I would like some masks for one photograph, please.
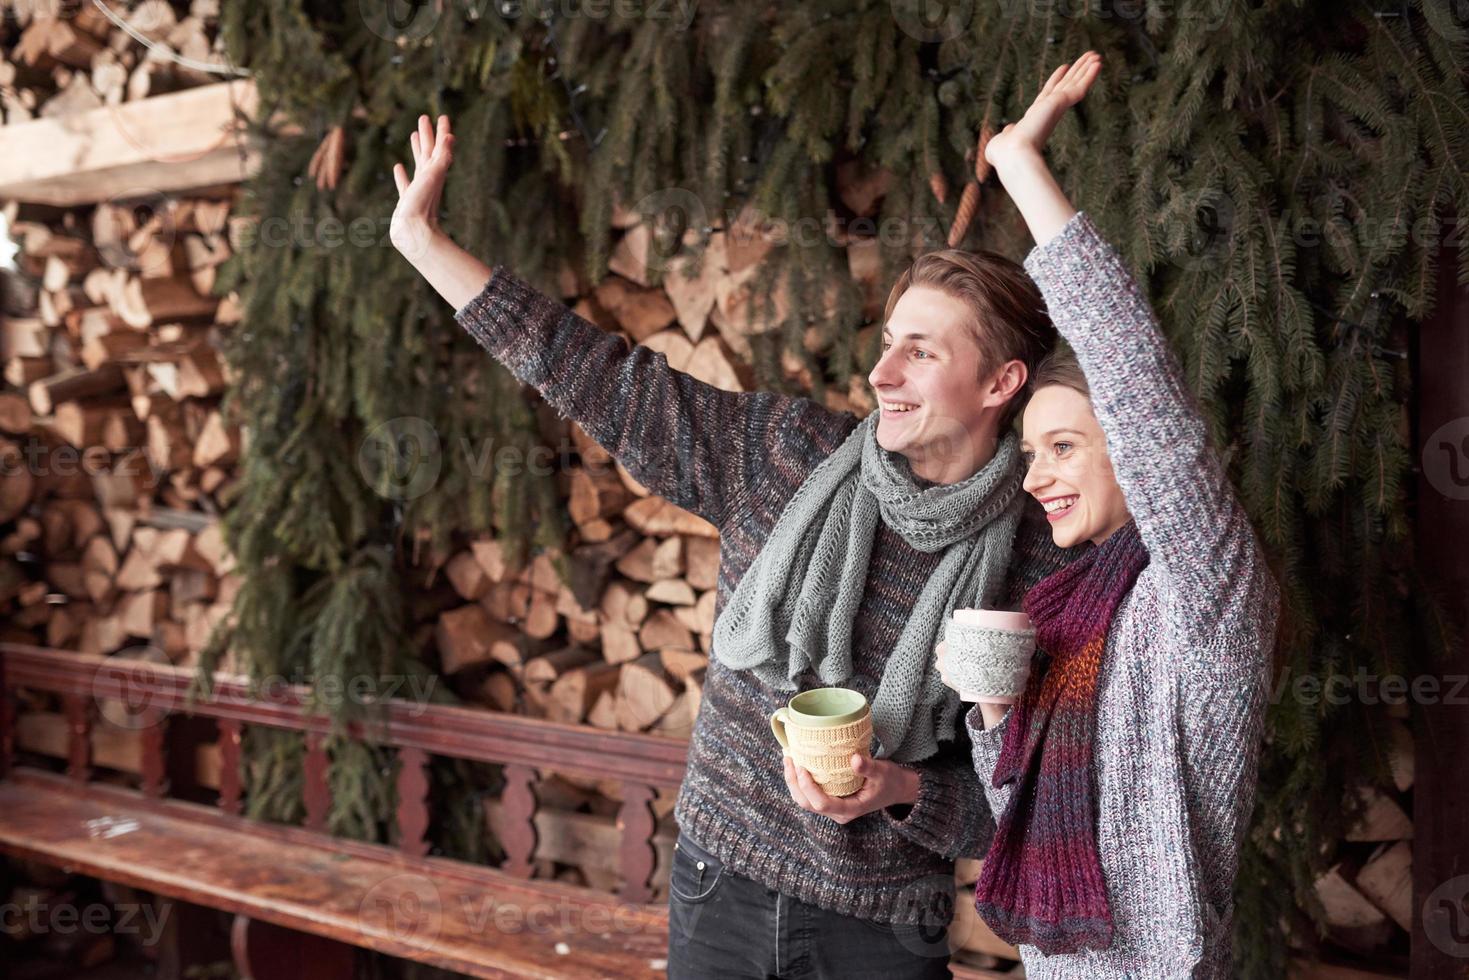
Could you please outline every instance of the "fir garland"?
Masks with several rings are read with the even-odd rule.
[[[251,215],[295,222],[287,244],[260,239],[236,257],[220,288],[241,288],[247,314],[229,356],[242,381],[229,397],[253,435],[226,530],[246,578],[231,644],[253,675],[387,674],[422,669],[400,612],[413,586],[404,542],[426,537],[441,553],[455,538],[490,530],[527,549],[557,544],[563,526],[553,480],[476,475],[473,454],[444,452],[439,477],[424,494],[384,498],[354,462],[365,439],[404,418],[425,419],[447,446],[530,447],[539,436],[526,394],[464,338],[441,303],[386,243],[394,161],[411,162],[406,139],[419,112],[454,114],[458,150],[446,194],[445,228],[467,248],[548,288],[568,259],[595,282],[608,264],[612,212],[676,187],[696,195],[708,214],[688,249],[743,203],[788,222],[840,212],[833,175],[848,160],[892,174],[877,226],[950,229],[960,198],[934,189],[970,185],[980,130],[1019,116],[1052,66],[1091,47],[1107,64],[1096,91],[1055,133],[1048,154],[1063,184],[1143,277],[1287,591],[1281,650],[1288,677],[1428,670],[1445,642],[1429,592],[1414,570],[1407,494],[1409,365],[1401,353],[1433,303],[1435,240],[1440,215],[1466,215],[1465,31],[1445,3],[1216,0],[1149,4],[954,3],[932,22],[922,0],[815,0],[789,5],[640,3],[624,4],[446,2],[416,5],[406,25],[295,0],[223,5],[229,56],[255,73],[263,101],[300,129],[260,128],[268,156],[248,188]],[[1381,706],[1304,702],[1287,695],[1273,701],[1253,835],[1242,862],[1237,899],[1237,956],[1243,976],[1283,976],[1282,926],[1306,934],[1314,880],[1342,830],[1343,779],[1362,770],[1387,782]],[[840,236],[778,250],[760,279],[765,301],[782,278],[792,300],[779,329],[751,344],[762,383],[782,386],[778,344],[839,391],[871,362],[855,341],[864,323]],[[252,812],[290,820],[299,745],[251,736]],[[385,766],[373,756],[343,775],[333,827],[371,837],[392,806]],[[1003,193],[985,193],[962,244],[1022,257],[1031,243]],[[880,235],[886,283],[939,239]],[[366,217],[380,232],[369,244],[329,247],[321,230]],[[321,146],[341,175],[334,189],[307,178]],[[1469,284],[1469,249],[1461,249],[1458,281]]]

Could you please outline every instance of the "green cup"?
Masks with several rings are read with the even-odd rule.
[[[837,687],[808,690],[791,698],[787,705],[775,711],[771,717],[771,727],[777,739],[785,749],[791,747],[786,732],[787,724],[808,728],[830,728],[849,724],[858,720],[868,711],[867,699],[858,691]]]
[[[873,733],[871,714],[866,698],[858,691],[842,688],[823,688],[804,692],[791,698],[787,705],[774,711],[770,720],[772,731],[784,750],[800,766],[808,771],[819,786],[832,796],[846,796],[856,792],[865,779],[852,770],[850,760],[855,753],[870,758]]]

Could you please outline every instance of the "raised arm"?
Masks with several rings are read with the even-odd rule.
[[[1258,614],[1261,604],[1274,602],[1274,587],[1249,522],[1206,435],[1205,422],[1147,300],[1117,251],[1103,238],[1086,213],[1075,210],[1052,176],[1039,149],[1063,113],[1083,96],[1100,69],[1100,56],[1090,51],[1071,66],[1061,65],[1024,119],[992,139],[985,152],[1038,242],[1024,263],[1046,301],[1053,323],[1074,349],[1091,391],[1092,408],[1106,436],[1111,465],[1155,567],[1164,575],[1169,628],[1186,647],[1206,642],[1232,623]]]
[[[456,321],[521,381],[532,386],[563,416],[572,419],[622,463],[643,486],[720,527],[756,484],[779,442],[798,417],[822,414],[832,419],[804,419],[806,423],[841,425],[839,418],[811,402],[767,393],[728,393],[671,368],[664,356],[605,332],[501,266],[493,269],[452,242],[437,225],[438,201],[454,144],[447,117],[440,117],[437,135],[423,116],[411,140],[417,170],[411,183],[400,163],[393,172],[400,196],[390,234],[395,246],[455,310]]]

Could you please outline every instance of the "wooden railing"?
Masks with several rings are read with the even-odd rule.
[[[423,857],[429,850],[428,764],[432,755],[503,765],[504,784],[495,831],[505,856],[500,870],[523,879],[532,877],[537,852],[537,785],[544,770],[618,782],[622,785],[618,856],[623,902],[651,902],[657,822],[652,803],[658,788],[676,788],[683,779],[687,743],[659,736],[611,732],[470,708],[388,699],[370,707],[373,720],[347,726],[347,736],[395,749],[398,755],[396,835],[399,847],[410,856]],[[326,740],[334,725],[328,716],[309,712],[310,690],[283,684],[256,691],[242,676],[216,674],[209,696],[191,699],[192,671],[128,658],[106,658],[12,643],[0,643],[0,775],[8,774],[17,762],[17,703],[22,690],[58,695],[67,721],[66,774],[81,784],[92,779],[92,736],[99,705],[120,705],[141,734],[140,794],[147,799],[168,799],[168,726],[182,715],[213,719],[218,725],[221,763],[217,807],[224,815],[242,813],[241,742],[246,725],[304,733],[306,740],[303,799],[306,828],[326,832],[331,802]]]

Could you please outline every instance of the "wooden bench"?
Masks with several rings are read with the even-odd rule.
[[[667,928],[665,908],[651,903],[656,820],[651,805],[656,787],[677,787],[682,777],[686,744],[653,736],[618,734],[471,709],[392,700],[370,733],[355,725],[350,734],[393,747],[398,754],[396,848],[331,837],[325,831],[330,802],[326,740],[331,721],[305,712],[306,689],[281,686],[259,701],[241,678],[217,676],[212,696],[189,703],[190,672],[156,664],[3,643],[0,647],[0,767],[0,851],[234,914],[230,947],[244,977],[350,976],[352,947],[363,947],[480,977],[651,977],[663,975]],[[618,820],[623,887],[617,896],[552,881],[532,880],[538,838],[535,787],[542,768],[621,782],[624,800]],[[430,754],[503,765],[506,789],[497,805],[497,837],[507,857],[499,869],[428,855],[428,765]],[[252,724],[305,734],[304,827],[275,825],[243,817],[239,751],[244,728]],[[221,783],[214,806],[169,797],[169,727],[188,716],[214,719],[218,732]],[[21,692],[56,695],[68,720],[65,773],[18,764],[17,709]],[[120,706],[136,719],[141,745],[141,779],[137,789],[95,782],[92,733],[99,705]],[[303,934],[320,940],[302,947]]]
[[[655,869],[668,859],[666,831],[660,832],[652,805],[657,788],[677,788],[683,776],[686,743],[656,736],[616,733],[473,709],[395,700],[385,703],[381,722],[348,730],[398,754],[396,848],[329,836],[328,718],[306,713],[307,689],[282,685],[257,698],[242,678],[218,674],[210,696],[189,700],[192,675],[177,667],[12,644],[0,645],[0,852],[66,869],[233,915],[229,949],[243,978],[351,977],[356,946],[479,977],[656,977],[666,972],[667,918],[663,902],[653,902]],[[622,800],[611,842],[621,882],[617,894],[532,877],[547,819],[535,796],[543,770],[620,782]],[[429,855],[428,764],[431,755],[502,765],[505,788],[499,800],[485,802],[483,818],[506,856],[498,868]],[[242,816],[241,741],[246,725],[304,733],[304,825],[293,828]],[[203,803],[178,798],[176,754],[196,748],[178,735],[208,718],[218,735],[218,791]],[[64,756],[64,772],[21,763],[27,727],[17,709],[23,694],[58,698],[65,726],[51,754]],[[138,735],[136,787],[100,782],[92,778],[108,759],[98,759],[105,741],[94,737],[99,707],[112,717],[121,709]],[[1000,974],[954,964],[956,978],[996,977]]]

